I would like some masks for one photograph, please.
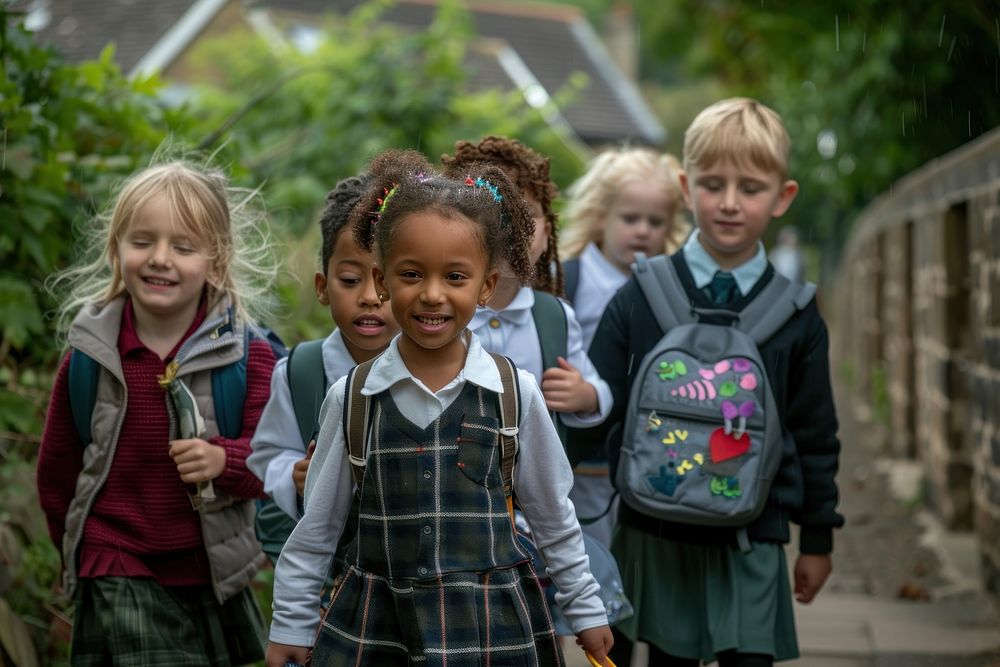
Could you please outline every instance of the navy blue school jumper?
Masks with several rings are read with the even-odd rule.
[[[769,500],[761,515],[747,527],[752,543],[783,544],[789,542],[789,520],[801,525],[799,551],[804,554],[828,554],[832,549],[832,530],[843,525],[843,518],[836,512],[837,490],[835,482],[840,444],[830,382],[827,329],[814,302],[794,315],[760,350],[784,431],[784,450],[781,464],[770,491]],[[621,426],[640,361],[663,334],[634,276],[610,302],[599,324],[589,354],[600,375],[608,382],[616,401],[610,416],[600,427],[569,431],[569,446],[592,451],[607,447],[614,480],[621,447]],[[640,533],[664,542],[664,559],[655,566],[647,563],[648,575],[636,585],[662,593],[664,585],[684,586],[681,558],[688,559],[690,550],[680,549],[680,555],[667,555],[679,545],[692,545],[697,549],[716,547],[736,552],[735,529],[696,526],[661,520],[638,512],[622,502],[619,515],[622,537]],[[670,257],[694,307],[716,308],[697,287],[681,251]],[[759,293],[775,273],[770,264],[748,295],[737,295],[725,308],[738,312]],[[616,539],[616,552],[624,574],[631,566],[620,557],[631,558],[641,552],[634,540]],[[688,655],[674,653],[683,657],[709,658],[704,647]],[[783,560],[780,549],[769,548],[764,550]],[[625,591],[634,602],[643,593]],[[704,601],[688,599],[693,609]],[[708,561],[697,557],[699,569]],[[780,660],[782,647],[773,651]],[[790,604],[782,613],[790,617]],[[629,554],[620,554],[627,545]]]
[[[321,624],[312,655],[312,665],[356,665],[543,666],[564,664],[542,589],[527,556],[512,532],[500,471],[498,395],[469,382],[450,406],[424,429],[418,427],[401,414],[388,390],[371,397],[373,425],[368,443],[367,465],[360,493],[358,526],[346,526],[357,534],[347,558],[348,570]],[[460,441],[459,449],[442,445]]]

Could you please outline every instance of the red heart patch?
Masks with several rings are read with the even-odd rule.
[[[739,439],[735,438],[732,434],[726,434],[724,428],[718,428],[711,434],[709,443],[710,451],[710,456],[713,463],[720,463],[735,458],[744,454],[749,450],[751,442],[748,433],[743,433]]]

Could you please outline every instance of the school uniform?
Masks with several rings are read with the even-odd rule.
[[[272,497],[279,508],[297,521],[301,516],[297,491],[291,476],[294,464],[305,457],[305,450],[295,413],[288,381],[287,364],[289,360],[286,356],[276,363],[271,379],[270,397],[251,441],[252,454],[247,458],[247,466],[264,484],[264,491]],[[335,329],[321,344],[321,353],[327,386],[331,386],[340,378],[346,375],[356,364],[346,347],[340,329]]]
[[[623,503],[619,514],[619,530],[612,545],[636,614],[616,627],[631,639],[645,639],[670,655],[711,661],[719,651],[732,650],[773,655],[778,660],[798,657],[783,544],[789,541],[789,519],[801,525],[799,551],[805,554],[828,554],[832,549],[832,530],[844,523],[836,511],[837,493],[835,478],[840,445],[830,383],[827,330],[814,301],[794,315],[760,350],[783,428],[784,454],[762,514],[746,527],[753,549],[742,554],[736,544],[736,529],[687,525],[646,516]],[[608,382],[616,399],[610,418],[596,429],[570,432],[570,446],[593,447],[623,420],[640,360],[663,335],[637,281],[632,277],[609,304],[589,352],[597,369]],[[729,297],[717,303],[709,285],[719,282],[718,266],[704,250],[695,231],[680,252],[670,257],[694,307],[740,312],[775,274],[760,243],[755,258],[729,272]],[[617,469],[622,434],[618,428],[607,441],[612,473]],[[679,619],[664,625],[662,618]]]
[[[478,309],[468,327],[481,339],[484,349],[509,356],[517,367],[531,372],[540,385],[544,370],[537,330],[530,310],[535,303],[534,289],[523,286],[509,305],[498,311],[486,306]],[[613,401],[609,388],[596,372],[586,352],[582,330],[572,306],[560,300],[566,316],[567,326],[567,359],[597,391],[599,409],[591,413],[558,413],[558,417],[566,426],[584,428],[598,424],[609,414]],[[595,473],[591,463],[586,474],[576,474],[576,481],[570,496],[580,518],[598,517],[607,507],[614,492],[607,475],[607,465],[600,462]],[[614,514],[610,512],[599,519],[582,526],[584,531],[609,547]]]
[[[584,349],[588,349],[592,341],[599,322],[607,305],[615,294],[628,280],[628,276],[611,263],[594,243],[590,242],[575,261],[579,262],[579,281],[573,300],[573,304],[582,332]]]
[[[398,352],[398,336],[375,362],[361,392],[371,398],[372,415],[357,525],[345,527],[358,536],[347,557],[348,571],[320,625],[319,591],[353,497],[353,478],[343,434],[342,414],[346,378],[337,382],[323,405],[318,446],[307,478],[305,513],[280,554],[275,580],[271,641],[302,646],[315,644],[312,664],[338,664],[337,656],[351,655],[366,665],[419,664],[479,665],[485,651],[499,664],[558,665],[563,663],[542,591],[525,552],[512,532],[499,473],[497,395],[503,391],[498,370],[476,336],[469,334],[465,366],[451,383],[434,393],[409,374]],[[547,564],[547,572],[559,588],[556,598],[576,632],[606,624],[606,616],[583,549],[582,534],[567,497],[573,477],[533,376],[520,369],[517,378],[521,403],[519,427],[520,450],[514,473],[515,495]]]

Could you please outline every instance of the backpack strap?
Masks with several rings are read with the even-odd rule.
[[[543,370],[558,366],[557,357],[561,356],[566,359],[568,352],[568,323],[565,311],[558,298],[547,292],[533,289],[535,300],[531,312],[534,322],[540,346]],[[551,415],[561,442],[565,445],[567,438],[567,428],[553,411]]]
[[[76,430],[82,445],[86,446],[92,441],[91,426],[92,415],[96,402],[96,396],[99,377],[99,367],[97,361],[79,349],[73,348],[70,352],[70,356],[68,372],[68,389],[71,412]]]
[[[758,294],[739,314],[739,328],[747,333],[758,346],[770,339],[795,313],[805,308],[815,298],[816,286],[811,283],[794,282],[782,275],[775,272],[769,282]]]
[[[288,356],[286,367],[286,376],[293,408],[303,445],[307,446],[318,424],[319,411],[328,388],[322,354],[323,339],[304,341],[293,347]]]
[[[690,299],[684,289],[673,263],[664,255],[648,258],[642,253],[637,252],[631,269],[659,325],[664,333],[681,324],[694,322]]]
[[[245,329],[243,354],[239,361],[212,370],[212,393],[216,419],[220,435],[229,439],[238,438],[241,433],[246,392],[247,362],[251,338],[249,328]]]
[[[343,420],[345,438],[349,457],[356,486],[360,489],[363,479],[366,463],[366,445],[365,438],[370,412],[370,397],[363,395],[361,391],[376,359],[372,359],[355,366],[348,374],[345,389]]]
[[[537,333],[541,351],[543,369],[558,366],[557,357],[566,357],[568,348],[568,324],[566,314],[558,298],[547,292],[539,290],[533,290],[534,296],[534,305],[530,309]]]
[[[509,509],[512,513],[513,485],[513,472],[518,450],[518,435],[520,415],[520,405],[519,386],[516,379],[516,369],[512,361],[507,357],[493,352],[489,353],[493,359],[500,374],[503,390],[500,396],[500,433],[501,455],[501,475]]]
[[[571,304],[573,303],[579,286],[580,268],[580,257],[575,257],[562,263],[564,278],[564,290],[566,298]]]

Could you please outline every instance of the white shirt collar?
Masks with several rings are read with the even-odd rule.
[[[596,276],[611,276],[613,281],[624,284],[629,278],[619,269],[608,260],[594,242],[590,242],[584,249],[580,256],[581,265],[581,269],[586,268],[589,276],[592,269]]]
[[[701,289],[709,284],[717,271],[723,270],[705,249],[699,240],[699,231],[696,227],[689,236],[682,249],[685,258],[697,288]],[[748,294],[763,275],[767,267],[767,259],[763,243],[758,240],[757,251],[754,257],[741,265],[730,270],[742,295]]]
[[[465,364],[456,377],[438,392],[444,391],[462,382],[471,382],[492,392],[503,393],[503,388],[499,372],[493,359],[483,348],[478,337],[470,331],[466,331],[468,338]],[[412,376],[401,357],[397,346],[402,334],[398,334],[391,342],[389,346],[376,360],[362,390],[362,395],[373,395],[383,392],[399,382],[411,382],[431,393],[420,380]]]
[[[494,317],[499,317],[516,325],[524,324],[530,317],[535,300],[533,288],[523,285],[518,291],[510,304],[498,311],[487,306],[478,308],[468,328],[475,331]]]

